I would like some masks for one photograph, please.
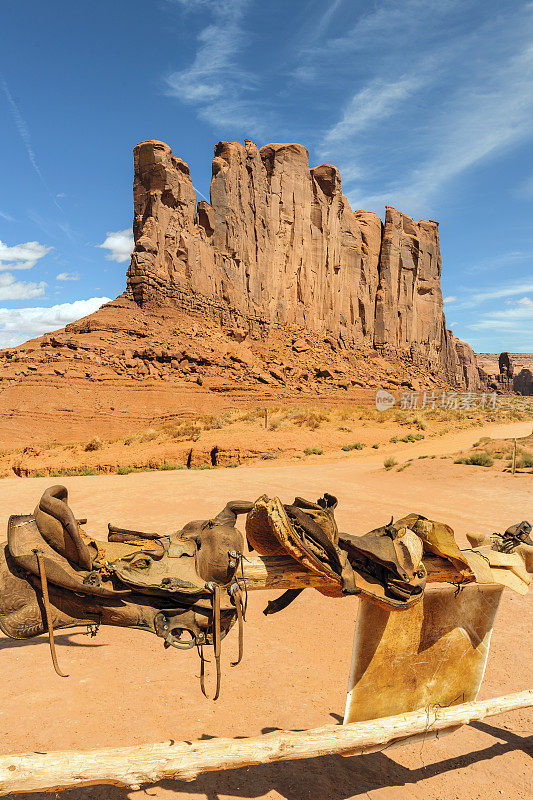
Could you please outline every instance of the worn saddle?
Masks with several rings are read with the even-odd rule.
[[[220,642],[235,622],[239,624],[239,651],[236,663],[241,661],[245,604],[237,576],[243,557],[243,536],[236,527],[237,515],[251,510],[251,503],[231,502],[213,519],[189,522],[179,531],[165,535],[136,532],[109,526],[108,541],[97,541],[86,535],[69,507],[66,487],[55,485],[45,491],[33,514],[9,517],[7,543],[0,545],[0,630],[11,638],[26,639],[48,631],[53,663],[58,675],[63,675],[58,665],[53,636],[54,630],[87,624],[131,627],[152,632],[163,639],[165,645],[183,649],[198,648],[201,660],[201,686],[205,695],[204,645],[213,646],[217,674],[215,700],[220,692]]]
[[[249,548],[265,556],[290,556],[305,570],[323,577],[319,592],[332,597],[361,594],[370,602],[394,610],[408,608],[422,599],[427,575],[422,560],[424,553],[436,554],[453,562],[468,582],[500,583],[524,594],[533,575],[533,543],[530,524],[522,522],[492,536],[468,535],[472,549],[460,551],[450,527],[414,513],[359,536],[339,532],[335,519],[336,498],[328,494],[313,502],[297,497],[292,504],[284,504],[276,497],[261,496],[256,502],[232,501],[213,519],[191,521],[178,531],[163,534],[134,531],[109,525],[107,541],[99,541],[87,535],[69,507],[66,487],[58,485],[46,489],[32,515],[10,516],[7,542],[0,546],[0,630],[13,639],[26,639],[48,632],[54,669],[61,676],[54,643],[54,630],[87,624],[94,630],[101,624],[148,630],[163,639],[164,646],[185,650],[197,647],[201,662],[200,675],[201,689],[206,695],[204,647],[212,646],[216,668],[215,700],[219,696],[221,679],[220,658],[221,641],[236,622],[239,630],[237,665],[243,656],[243,632],[246,609],[246,585],[243,567],[245,539],[236,526],[237,516],[246,513],[246,535]],[[290,589],[267,606],[265,613],[270,614],[285,608],[303,589]]]

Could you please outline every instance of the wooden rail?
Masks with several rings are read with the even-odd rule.
[[[470,702],[445,708],[432,707],[400,715],[344,725],[329,725],[305,731],[278,731],[260,736],[242,739],[219,738],[192,742],[168,742],[146,745],[85,751],[30,753],[0,757],[0,796],[25,792],[50,792],[91,785],[108,784],[139,789],[141,785],[168,779],[192,781],[201,773],[268,763],[336,754],[357,755],[386,748],[415,737],[426,736],[438,731],[494,715],[533,705],[533,689],[488,700]]]
[[[248,590],[283,589],[310,587],[324,587],[331,586],[331,582],[326,578],[310,572],[301,567],[296,561],[289,557],[262,557],[254,556],[243,562],[245,582]],[[465,578],[465,574],[460,573],[454,565],[446,560],[436,556],[424,557],[424,562],[428,575],[428,583],[440,583],[445,582],[452,583],[463,582],[474,579],[473,574]]]

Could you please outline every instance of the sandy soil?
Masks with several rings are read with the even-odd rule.
[[[78,749],[217,736],[250,736],[278,728],[302,729],[342,718],[357,603],[356,599],[331,600],[307,590],[279,617],[266,618],[260,613],[271,593],[251,594],[243,663],[234,670],[228,665],[236,649],[235,630],[223,643],[224,670],[222,696],[216,705],[203,698],[198,687],[198,665],[195,655],[164,651],[159,639],[124,630],[102,629],[94,640],[78,631],[57,634],[60,665],[71,675],[67,681],[54,675],[45,638],[17,643],[0,636],[0,658],[3,686],[0,710],[0,752],[5,753],[31,750]],[[532,515],[531,475],[512,475],[430,459],[415,461],[406,472],[383,471],[381,454],[359,454],[325,464],[268,464],[231,470],[162,472],[61,479],[68,487],[75,514],[89,517],[88,531],[102,537],[108,521],[162,530],[177,528],[188,519],[212,515],[230,498],[253,498],[266,491],[291,500],[295,493],[314,498],[326,490],[340,497],[338,518],[341,528],[360,534],[391,518],[414,510],[451,524],[462,547],[467,529],[490,532]],[[468,726],[440,740],[357,758],[330,757],[203,775],[191,784],[167,781],[138,792],[112,787],[94,787],[63,793],[64,800],[163,798],[220,800],[266,798],[347,800],[351,798],[484,798],[531,798],[531,711],[519,711]],[[481,697],[489,697],[530,687],[532,600],[506,592],[497,622]],[[0,481],[0,526],[4,526],[10,513],[30,511],[50,478]],[[484,434],[494,436],[522,436],[530,433],[530,422],[458,432],[442,439],[412,445],[417,455],[430,446],[457,450]]]

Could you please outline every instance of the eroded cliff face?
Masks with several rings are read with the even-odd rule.
[[[140,304],[172,305],[183,311],[210,317],[223,327],[264,332],[279,327],[332,335],[344,347],[371,347],[388,354],[400,353],[470,390],[478,388],[479,378],[473,353],[446,330],[440,282],[442,264],[437,223],[429,221],[418,222],[388,206],[384,226],[376,214],[352,210],[342,192],[340,174],[332,164],[309,168],[307,149],[300,144],[270,144],[258,149],[254,143],[217,143],[212,166],[211,203],[197,201],[187,163],[173,156],[169,145],[156,141],[141,142],[135,149],[134,224],[135,249],[129,269],[126,295]]]

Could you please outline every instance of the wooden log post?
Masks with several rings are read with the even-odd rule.
[[[171,742],[87,751],[18,754],[0,757],[0,796],[23,792],[56,791],[90,785],[109,784],[139,789],[141,785],[168,779],[192,781],[201,773],[268,763],[336,754],[355,755],[386,748],[410,737],[425,735],[497,714],[533,706],[533,689],[488,700],[470,702],[445,708],[432,707],[400,715],[344,725],[329,725],[305,731],[278,731],[261,736],[243,739],[222,738],[192,742]]]
[[[255,556],[243,561],[243,569],[247,590],[281,589],[300,588],[308,587],[325,588],[331,585],[331,581],[326,577],[308,571],[290,557],[259,557]],[[450,562],[437,556],[424,557],[424,564],[427,570],[427,583],[455,583],[474,581],[474,575],[462,573]]]

